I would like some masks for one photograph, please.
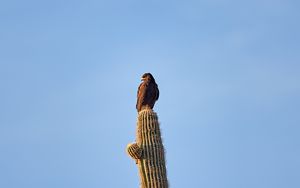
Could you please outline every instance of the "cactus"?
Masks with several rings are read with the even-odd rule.
[[[168,184],[166,170],[164,148],[162,142],[160,130],[158,120],[157,114],[151,109],[144,109],[138,113],[138,118],[136,134],[136,143],[128,144],[126,149],[129,156],[135,160],[138,166],[141,184],[141,188],[168,188]]]

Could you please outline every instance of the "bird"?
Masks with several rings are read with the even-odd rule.
[[[155,102],[158,100],[159,96],[159,90],[154,78],[151,73],[146,73],[142,75],[141,79],[142,83],[139,85],[137,93],[137,99],[136,108],[139,113],[142,109],[148,108],[153,109]]]

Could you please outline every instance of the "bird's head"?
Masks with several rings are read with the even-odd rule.
[[[143,74],[143,76],[141,77],[141,81],[146,81],[155,82],[155,80],[151,73],[147,73]]]

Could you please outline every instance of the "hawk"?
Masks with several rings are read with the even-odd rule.
[[[145,108],[149,108],[153,109],[155,102],[158,100],[159,96],[159,90],[154,78],[151,74],[152,73],[144,73],[141,79],[142,83],[139,85],[137,93],[137,99],[136,108],[138,112]]]

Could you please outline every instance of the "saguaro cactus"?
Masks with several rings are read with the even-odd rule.
[[[168,188],[167,174],[166,172],[165,157],[158,120],[157,114],[151,109],[145,109],[139,112],[138,117],[136,133],[136,143],[128,144],[127,149],[127,153],[134,159],[135,159],[138,166],[141,184],[141,188]]]

